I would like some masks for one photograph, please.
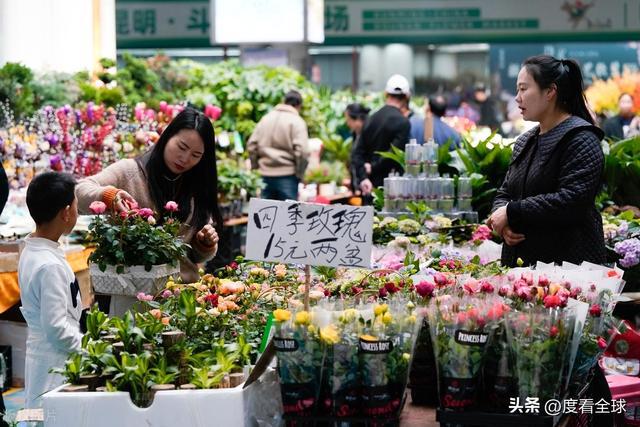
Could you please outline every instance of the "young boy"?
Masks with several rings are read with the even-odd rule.
[[[55,172],[48,172],[36,176],[28,187],[26,201],[31,216],[36,224],[36,230],[26,238],[19,260],[18,277],[21,292],[22,312],[28,325],[28,333],[25,368],[26,408],[37,408],[42,406],[41,396],[64,382],[62,376],[48,373],[51,368],[64,366],[69,352],[80,349],[82,335],[80,331],[79,321],[82,311],[82,302],[77,281],[58,242],[61,236],[71,232],[77,221],[77,200],[74,195],[76,181],[69,175]]]

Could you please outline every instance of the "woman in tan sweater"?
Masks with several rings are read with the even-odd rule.
[[[186,283],[198,280],[197,264],[212,258],[217,251],[218,237],[216,230],[223,225],[217,202],[217,176],[214,129],[209,119],[201,113],[191,108],[187,108],[177,115],[164,131],[153,149],[134,159],[123,159],[111,165],[98,174],[81,180],[76,187],[79,212],[89,214],[89,206],[93,201],[100,200],[116,211],[127,211],[134,202],[141,208],[150,208],[160,212],[168,201],[176,201],[179,207],[177,218],[183,222],[180,234],[183,240],[191,246],[186,258],[180,261],[181,277]]]

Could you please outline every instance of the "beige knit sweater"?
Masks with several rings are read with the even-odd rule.
[[[76,187],[76,195],[78,199],[78,209],[81,214],[90,214],[89,205],[94,201],[102,201],[105,190],[114,187],[128,192],[138,203],[141,208],[150,208],[158,212],[157,208],[153,203],[150,195],[146,178],[146,173],[140,165],[133,159],[123,159],[111,165],[98,174],[79,181]],[[181,228],[180,235],[184,242],[189,244],[192,248],[188,251],[187,258],[180,259],[181,278],[186,283],[198,281],[198,267],[195,263],[201,263],[213,257],[217,250],[217,246],[207,247],[201,244],[195,237],[198,231],[188,223],[193,217],[189,216]]]

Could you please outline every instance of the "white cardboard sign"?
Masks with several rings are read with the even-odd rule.
[[[247,233],[247,259],[321,266],[370,267],[373,221],[373,210],[372,206],[362,207],[339,205],[326,205],[289,201],[280,201],[251,198],[249,208],[249,219]]]

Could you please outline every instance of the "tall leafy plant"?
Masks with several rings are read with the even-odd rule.
[[[605,157],[605,169],[604,173],[605,177],[606,189],[609,198],[619,205],[627,205],[640,206],[640,136],[627,139],[612,143],[609,147],[609,152]]]
[[[486,139],[474,146],[470,141],[464,140],[461,141],[461,147],[456,149],[458,155],[465,168],[467,173],[472,179],[473,198],[472,203],[474,210],[478,211],[480,219],[486,217],[489,213],[498,188],[502,185],[508,169],[512,153],[512,147],[493,143],[495,132]]]

